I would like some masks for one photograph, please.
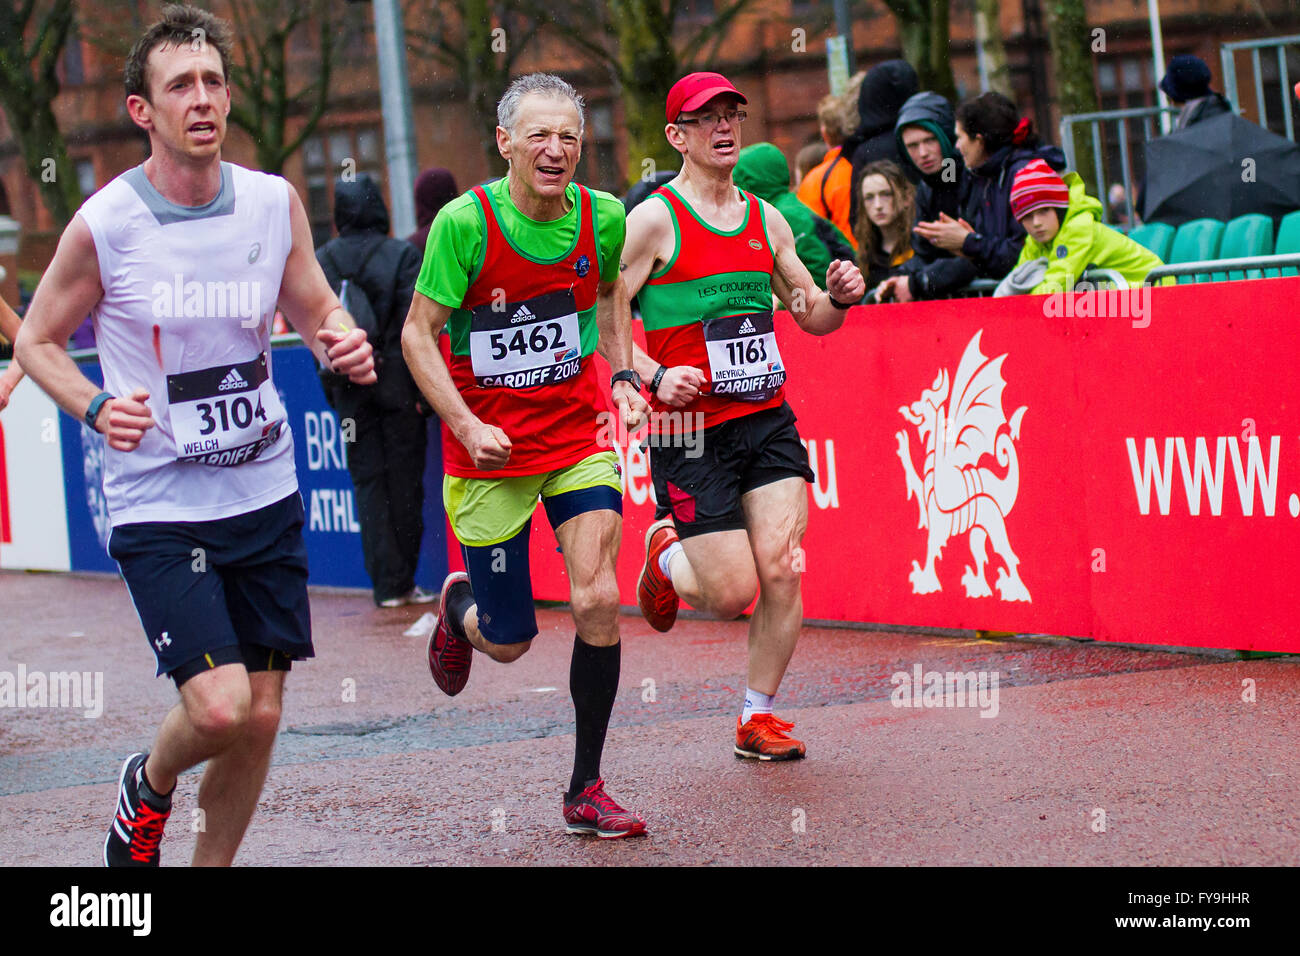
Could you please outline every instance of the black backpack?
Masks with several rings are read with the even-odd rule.
[[[373,347],[379,348],[379,322],[375,311],[364,290],[356,279],[364,270],[365,266],[373,256],[384,244],[386,238],[380,237],[354,268],[348,271],[340,269],[334,255],[334,246],[328,247],[325,251],[342,280],[338,293],[342,306],[351,316],[357,327],[364,330]]]

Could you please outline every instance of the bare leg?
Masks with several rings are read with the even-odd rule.
[[[584,642],[596,646],[611,646],[619,642],[619,593],[616,570],[618,552],[621,540],[622,518],[617,512],[610,510],[597,510],[580,514],[563,523],[556,530],[571,586],[570,601],[578,634]]]
[[[759,598],[750,621],[748,686],[763,694],[773,695],[777,692],[798,639],[802,623],[801,572],[795,568],[807,522],[807,493],[802,478],[791,477],[759,487],[745,494],[742,499],[753,557],[760,584]]]
[[[742,613],[754,599],[758,583],[747,532],[738,529],[697,535],[682,539],[682,551],[671,559],[669,570],[674,590],[690,606],[722,619],[731,619]]]
[[[251,689],[251,704],[242,734],[227,748],[210,759],[199,788],[199,806],[203,813],[204,827],[198,835],[193,860],[193,866],[230,866],[253,814],[265,781],[279,725],[285,672],[281,671],[248,673],[248,683]]]
[[[165,795],[175,786],[177,775],[228,748],[241,733],[249,715],[251,696],[248,672],[242,664],[228,664],[203,672],[186,681],[180,688],[181,701],[164,718],[145,766],[145,773],[153,790]]]

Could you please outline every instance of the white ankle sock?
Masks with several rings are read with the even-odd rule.
[[[675,541],[662,552],[658,560],[660,571],[671,581],[670,564],[671,560],[675,555],[683,550],[680,541]]]
[[[772,704],[775,695],[765,695],[748,688],[746,690],[741,722],[746,724],[754,714],[772,714]]]

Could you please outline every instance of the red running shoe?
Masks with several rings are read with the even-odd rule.
[[[787,735],[794,725],[769,714],[752,714],[749,721],[742,725],[739,716],[737,720],[736,741],[734,751],[738,757],[763,760],[786,760],[802,758],[805,754],[805,745],[800,741]]]
[[[637,583],[637,594],[640,611],[651,627],[660,632],[666,632],[672,628],[678,612],[680,602],[671,582],[660,569],[659,560],[665,549],[678,540],[672,518],[666,518],[652,524],[646,534],[646,560]]]
[[[647,831],[645,822],[639,815],[621,808],[603,789],[604,780],[600,779],[580,793],[571,803],[566,801],[563,810],[567,833],[593,835],[607,839],[644,835]]]
[[[449,590],[455,584],[462,582],[468,585],[469,578],[465,572],[454,572],[446,578],[441,590],[438,614],[429,641],[427,653],[430,671],[438,687],[449,696],[455,696],[464,688],[468,680],[473,658],[473,647],[467,640],[452,633],[449,628],[446,610]]]

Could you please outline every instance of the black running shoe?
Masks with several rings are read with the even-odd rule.
[[[156,867],[160,865],[160,843],[171,808],[171,796],[161,797],[146,790],[143,779],[143,769],[147,757],[147,753],[135,753],[126,759],[120,772],[119,795],[115,816],[110,827],[104,846],[104,864],[110,867]]]

